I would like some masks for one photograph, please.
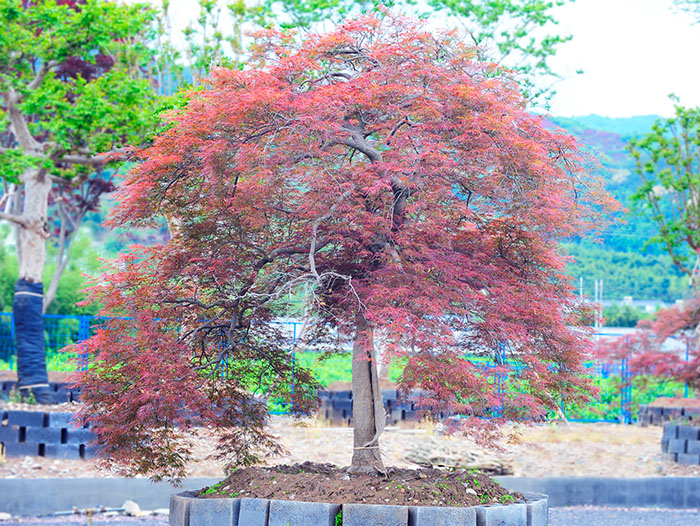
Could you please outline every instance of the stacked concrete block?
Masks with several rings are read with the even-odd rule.
[[[661,451],[669,454],[673,460],[679,463],[687,465],[700,465],[700,427],[671,423],[666,423],[664,427],[661,444]]]
[[[639,407],[638,422],[643,426],[651,426],[649,425],[661,426],[670,422],[683,422],[689,424],[700,422],[700,408],[696,407],[652,407],[643,405]]]
[[[49,386],[51,393],[52,403],[59,404],[69,402],[77,402],[80,398],[80,392],[79,388],[73,387],[68,383],[62,382],[64,383],[50,383]],[[9,400],[13,393],[17,394],[17,382],[13,381],[4,381],[0,383],[0,399]]]
[[[74,414],[70,413],[8,410],[0,412],[0,443],[6,456],[10,457],[23,456],[39,456],[68,459],[89,458],[93,455],[93,449],[87,444],[93,439],[93,433],[88,429],[75,426],[72,422]]]
[[[321,404],[319,410],[319,415],[334,424],[344,424],[351,425],[353,421],[353,409],[352,390],[339,390],[337,391],[319,391],[319,397]],[[425,413],[425,408],[420,408],[413,400],[417,398],[417,392],[407,400],[401,398],[396,389],[384,389],[382,393],[383,403],[387,418],[387,425],[394,425],[400,422],[419,421]],[[451,415],[445,413],[441,413],[435,416],[443,418]]]

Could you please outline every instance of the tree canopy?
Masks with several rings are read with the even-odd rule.
[[[700,250],[700,210],[699,206],[700,178],[700,109],[684,108],[676,101],[675,116],[668,119],[659,119],[648,134],[639,139],[631,140],[629,148],[636,163],[636,171],[643,181],[632,199],[651,217],[658,227],[658,233],[649,241],[662,244],[677,266],[692,279],[697,280],[694,276]]]
[[[140,247],[120,259],[92,288],[92,298],[104,303],[103,315],[116,316],[88,342],[96,364],[82,376],[85,413],[112,459],[126,463],[132,471],[180,477],[188,455],[186,430],[203,422],[221,432],[223,453],[234,463],[253,462],[256,453],[278,447],[264,431],[266,408],[253,400],[257,392],[284,399],[298,412],[314,407],[316,384],[310,373],[292,363],[288,340],[275,324],[289,292],[307,289],[301,344],[340,349],[352,342],[355,431],[354,467],[382,469],[377,449],[384,418],[377,387],[374,334],[382,333],[383,359],[399,356],[407,360],[401,388],[423,390],[425,407],[449,409],[472,416],[472,427],[484,424],[478,417],[498,406],[504,419],[540,416],[563,402],[585,399],[588,385],[579,375],[589,340],[578,327],[577,305],[556,240],[592,228],[600,208],[613,204],[598,182],[583,170],[572,137],[545,129],[540,119],[528,114],[517,84],[499,76],[496,64],[479,62],[477,52],[452,33],[428,33],[418,21],[384,13],[351,19],[333,31],[297,42],[286,33],[269,30],[259,33],[248,68],[215,68],[204,89],[189,92],[187,106],[169,114],[170,128],[158,136],[120,190],[120,202],[110,221],[114,225],[146,225],[165,215],[174,234],[166,246]],[[494,358],[505,353],[522,363],[507,379],[516,388],[501,394],[489,375],[464,357],[466,352]]]

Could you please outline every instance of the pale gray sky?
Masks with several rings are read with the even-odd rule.
[[[556,87],[558,93],[552,101],[551,110],[553,114],[566,116],[583,115],[593,113],[613,117],[652,114],[671,115],[674,108],[667,95],[674,92],[685,106],[700,106],[700,24],[695,24],[692,16],[674,9],[672,0],[579,0],[557,9],[556,16],[563,31],[574,35],[574,39],[563,46],[551,62],[555,70],[568,76]],[[584,75],[574,75],[577,68],[584,69]]]
[[[566,77],[556,84],[557,93],[551,102],[551,114],[567,116],[594,114],[613,117],[653,114],[669,116],[673,113],[673,105],[667,96],[674,92],[685,106],[700,106],[700,24],[695,24],[692,16],[674,9],[672,0],[579,0],[557,8],[555,17],[560,21],[561,33],[574,35],[573,40],[563,45],[552,61],[553,68]],[[176,27],[183,28],[198,13],[197,0],[171,0],[171,16]],[[579,68],[585,72],[581,76],[575,73]],[[150,0],[159,6],[162,0]]]

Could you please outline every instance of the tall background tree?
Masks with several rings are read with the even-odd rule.
[[[640,322],[638,333],[615,341],[604,341],[596,352],[600,358],[611,359],[628,358],[632,369],[640,373],[684,381],[694,387],[700,384],[700,263],[700,108],[685,108],[675,97],[675,115],[667,119],[659,119],[648,134],[631,142],[629,148],[642,183],[633,197],[634,203],[656,223],[659,231],[648,242],[661,245],[669,254],[674,264],[689,277],[692,288],[683,302],[658,312],[654,321]],[[670,338],[676,338],[682,345],[668,343]]]
[[[95,356],[94,367],[81,374],[86,420],[90,421],[110,458],[127,465],[131,472],[181,477],[189,454],[187,430],[196,425],[211,425],[222,437],[221,453],[237,464],[255,462],[257,453],[278,447],[263,431],[267,411],[254,395],[279,396],[300,412],[314,406],[316,384],[310,372],[294,366],[286,337],[271,322],[282,311],[288,292],[308,288],[301,342],[333,350],[352,345],[354,437],[351,471],[384,473],[378,445],[385,419],[377,378],[374,333],[383,331],[388,355],[405,359],[402,390],[422,389],[424,406],[469,415],[470,430],[484,423],[480,416],[497,409],[501,419],[541,416],[561,403],[586,399],[589,386],[580,374],[588,344],[556,240],[592,228],[600,207],[611,204],[598,181],[582,170],[572,138],[546,129],[539,119],[528,114],[516,84],[499,76],[499,66],[478,61],[478,52],[451,33],[429,34],[417,21],[383,13],[350,20],[335,31],[296,43],[292,36],[272,30],[262,32],[246,69],[216,68],[205,89],[189,92],[187,106],[169,115],[171,126],[147,149],[121,189],[112,224],[139,226],[170,216],[178,226],[166,246],[143,247],[122,257],[92,288],[92,296],[112,319],[87,344]],[[480,355],[495,361],[504,388],[464,354]],[[504,354],[522,366],[505,374]]]
[[[3,124],[0,151],[3,185],[0,218],[14,225],[19,271],[13,307],[16,331],[19,388],[33,391],[39,402],[48,401],[42,313],[53,295],[67,260],[67,246],[85,212],[95,207],[100,195],[112,187],[101,172],[125,156],[127,145],[141,142],[143,136],[153,129],[156,99],[149,83],[142,74],[144,44],[148,38],[152,12],[142,4],[123,6],[99,0],[78,3],[44,0],[28,3],[12,0],[1,0],[0,15],[4,30],[0,40],[0,87]],[[53,233],[49,212],[49,204],[54,204],[59,218],[58,236],[59,259],[52,283],[44,297],[43,276],[46,259],[46,243]]]
[[[629,149],[635,161],[637,173],[643,182],[633,196],[633,202],[653,219],[658,228],[658,233],[648,242],[661,244],[671,257],[675,265],[690,277],[694,290],[698,292],[698,270],[700,250],[700,109],[684,108],[675,97],[675,114],[672,118],[658,120],[649,134],[631,141]]]

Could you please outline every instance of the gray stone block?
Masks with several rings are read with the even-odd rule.
[[[437,507],[417,506],[409,508],[408,522],[408,526],[476,526],[476,507]]]
[[[6,443],[17,443],[19,440],[19,427],[13,426],[0,426],[0,442]]]
[[[236,526],[238,522],[240,499],[222,498],[192,498],[190,501],[189,522],[189,526]]]
[[[528,526],[527,515],[527,505],[523,503],[513,504],[498,506],[493,506],[477,507],[477,526]]]
[[[33,456],[38,456],[38,444],[14,443],[5,443],[5,455],[8,457]]]
[[[640,507],[651,506],[656,506],[660,504],[661,500],[659,485],[655,483],[655,479],[632,479],[627,482],[626,501],[627,505]]]
[[[674,439],[678,438],[678,425],[669,423],[664,425],[663,432],[663,437],[669,439]]]
[[[238,522],[238,526],[267,526],[270,501],[266,499],[241,498],[240,503]]]
[[[86,444],[94,439],[94,433],[89,429],[81,428],[76,429],[68,429],[66,432],[66,443],[71,444]]]
[[[685,498],[682,505],[676,507],[695,508],[700,508],[700,477],[689,477],[685,479],[684,489],[683,493]]]
[[[664,452],[668,452],[669,443],[669,439],[667,438],[662,438],[661,443],[661,451]]]
[[[74,413],[64,412],[48,412],[47,415],[46,423],[48,427],[53,428],[74,428],[72,421],[75,415]]]
[[[409,508],[404,506],[356,504],[342,504],[342,510],[343,526],[407,526],[408,522],[408,512]]]
[[[686,453],[686,447],[687,441],[679,439],[673,439],[669,441],[669,453]]]
[[[538,494],[531,494],[525,493],[524,495],[526,499],[527,511],[527,526],[547,526],[548,522],[548,500],[546,495]]]
[[[270,500],[268,526],[335,526],[335,518],[341,510],[340,505],[327,503],[301,502],[294,501]]]
[[[700,435],[700,428],[696,427],[688,426],[678,426],[678,439],[686,440],[691,441],[697,441]]]
[[[44,448],[44,456],[51,458],[70,459],[80,459],[80,446],[67,444],[46,444]]]
[[[688,454],[700,454],[700,441],[688,441],[686,450]]]
[[[679,453],[677,462],[681,464],[688,465],[700,465],[700,454],[695,454]]]
[[[189,526],[190,510],[190,505],[192,493],[190,492],[184,492],[170,497],[169,516],[169,526]]]
[[[96,458],[100,458],[102,455],[101,451],[99,447],[94,445],[79,445],[77,446],[80,450],[80,453],[82,458],[87,460]]]
[[[56,429],[46,428],[26,427],[25,441],[28,443],[45,444],[60,444],[61,440],[61,429]]]
[[[593,500],[592,504],[601,505],[626,505],[629,494],[628,490],[629,479],[594,478],[589,480],[592,488]]]
[[[26,411],[13,411],[11,410],[7,412],[8,425],[12,426],[15,425],[25,427],[43,427],[45,414],[44,412]]]

